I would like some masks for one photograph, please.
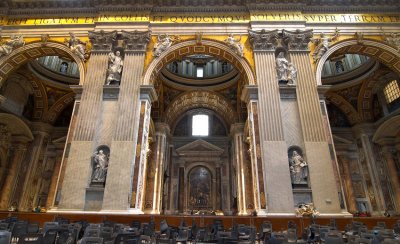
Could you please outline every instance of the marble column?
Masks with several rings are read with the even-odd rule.
[[[374,214],[379,215],[385,211],[385,207],[382,189],[381,190],[378,170],[374,154],[373,145],[371,139],[373,134],[375,130],[373,124],[356,124],[352,129],[354,136],[358,142],[361,167],[367,170],[363,170],[364,178],[366,182],[367,190],[367,194],[369,198]]]
[[[254,190],[254,207],[258,215],[266,215],[267,210],[267,206],[264,176],[264,172],[266,172],[261,156],[260,136],[259,131],[259,127],[258,90],[256,86],[246,86],[243,90],[241,99],[247,104],[248,114],[247,122],[248,124],[248,138],[247,138],[250,149],[249,150],[251,161],[251,173],[253,177],[252,185]]]
[[[20,198],[18,209],[21,211],[29,211],[38,204],[37,199],[39,193],[40,185],[42,180],[42,176],[45,170],[45,154],[50,138],[50,134],[53,129],[51,125],[46,123],[40,122],[35,122],[32,124],[33,130],[34,140],[31,144],[29,148],[29,154],[30,156],[26,163],[28,165],[28,169],[24,178],[23,190],[22,194]]]
[[[262,30],[260,31],[250,31],[250,40],[254,53],[257,80],[258,84],[258,97],[257,101],[258,111],[258,122],[259,132],[260,144],[256,143],[260,150],[261,164],[258,168],[260,172],[259,179],[263,178],[264,184],[260,189],[266,188],[264,193],[260,191],[260,194],[265,194],[262,198],[266,199],[266,203],[262,203],[259,207],[270,213],[293,213],[293,209],[294,205],[287,154],[287,145],[284,137],[281,106],[281,101],[275,65],[275,51],[277,44],[278,31],[268,31]],[[248,114],[253,114],[250,110]]]
[[[140,104],[138,120],[139,124],[137,135],[137,142],[134,166],[133,169],[132,192],[131,199],[130,197],[131,208],[130,212],[137,214],[143,214],[143,204],[145,193],[144,181],[146,178],[147,159],[149,150],[149,129],[151,117],[151,103],[157,100],[157,95],[153,86],[151,85],[142,85],[140,88]]]
[[[109,166],[107,174],[107,180],[105,188],[102,210],[125,211],[129,210],[129,201],[132,191],[132,178],[136,153],[141,151],[137,148],[139,120],[138,119],[141,107],[139,99],[140,87],[144,64],[146,47],[150,39],[150,32],[128,32],[122,31],[122,35],[125,50],[124,63],[117,105],[116,122],[110,148],[110,153]]]
[[[252,178],[248,171],[247,166],[246,154],[248,153],[245,146],[244,129],[244,124],[240,123],[231,125],[231,135],[233,138],[233,162],[235,170],[236,176],[237,196],[238,215],[248,215],[247,208],[248,204],[253,205]],[[248,175],[250,177],[245,177]]]
[[[185,181],[184,176],[185,170],[184,165],[180,165],[179,168],[178,177],[178,209],[179,213],[184,213],[185,189],[184,183]]]
[[[341,180],[342,180],[345,191],[346,202],[347,206],[347,210],[351,213],[353,213],[357,211],[356,201],[355,198],[352,180],[350,170],[350,161],[347,155],[338,155],[338,159],[341,170],[342,168]]]
[[[156,123],[155,144],[155,155],[154,164],[155,162],[154,168],[153,177],[151,178],[153,182],[147,182],[152,185],[153,192],[146,190],[146,196],[148,193],[152,203],[152,208],[144,212],[151,214],[161,214],[161,200],[163,192],[164,175],[164,171],[167,151],[168,147],[167,146],[167,138],[169,134],[169,128],[168,124],[162,123]]]
[[[294,32],[283,30],[283,41],[289,52],[289,59],[297,69],[296,93],[305,148],[305,156],[309,166],[309,176],[314,206],[322,213],[341,213],[339,194],[335,178],[335,172],[337,169],[335,156],[331,154],[329,147],[329,138],[326,133],[329,133],[325,128],[322,109],[317,88],[317,83],[310,58],[308,45],[313,35],[312,31],[302,31],[298,30]]]
[[[14,142],[11,147],[11,151],[12,157],[10,161],[6,170],[6,176],[4,184],[1,189],[0,200],[0,209],[6,210],[13,202],[13,197],[15,194],[15,190],[18,180],[24,180],[19,177],[18,178],[21,167],[21,163],[22,164],[25,158],[27,149],[27,142]]]
[[[394,160],[393,155],[395,152],[395,148],[393,147],[389,141],[386,141],[382,140],[378,142],[382,147],[382,152],[387,165],[387,167],[392,188],[393,196],[394,201],[396,205],[395,208],[397,212],[400,212],[400,181],[396,164]]]
[[[222,193],[221,176],[221,163],[217,162],[215,166],[216,176],[216,209],[218,210],[222,210]]]
[[[46,207],[48,209],[49,209],[53,206],[56,195],[56,189],[57,183],[59,176],[59,172],[60,174],[62,160],[63,150],[59,148],[57,148],[56,151],[55,164],[53,172],[50,183],[47,200]]]

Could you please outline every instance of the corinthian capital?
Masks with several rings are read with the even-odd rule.
[[[102,30],[98,32],[95,32],[89,31],[89,38],[91,42],[93,47],[92,48],[93,51],[104,51],[108,52],[112,50],[113,43],[116,39],[117,35],[117,31],[109,32],[105,32]]]
[[[291,31],[283,30],[283,40],[286,45],[287,45],[288,49],[288,50],[301,51],[307,51],[308,49],[308,45],[311,40],[313,36],[313,34],[312,30],[300,31],[302,30]]]
[[[275,50],[278,41],[277,40],[279,37],[278,30],[269,31],[265,31],[265,29],[260,30],[262,31],[255,31],[249,30],[249,40],[252,45],[253,50],[256,51],[271,51]]]
[[[132,32],[122,31],[122,37],[124,41],[125,51],[145,51],[148,44],[151,38],[151,31],[143,31],[141,32],[136,30]]]

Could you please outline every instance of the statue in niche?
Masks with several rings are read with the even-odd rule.
[[[91,180],[91,182],[95,184],[98,183],[105,184],[107,173],[109,162],[109,155],[103,149],[99,149],[99,150],[95,152],[92,158],[93,168]]]
[[[291,85],[295,85],[297,81],[297,70],[293,63],[289,63],[288,66],[288,83],[286,84]]]
[[[67,73],[68,67],[68,63],[64,62],[62,62],[60,66],[60,70],[58,70],[62,73]]]
[[[239,39],[235,39],[233,35],[234,34],[229,34],[228,38],[226,40],[225,38],[225,43],[232,49],[241,57],[243,57],[244,47],[243,49],[243,44],[240,43],[241,39],[241,35]]]
[[[78,37],[76,37],[74,33],[70,32],[70,39],[65,39],[65,41],[66,45],[70,48],[72,52],[78,56],[82,61],[85,61],[86,57],[86,43],[81,41]]]
[[[288,79],[288,69],[289,63],[287,59],[285,58],[284,53],[285,52],[280,52],[276,58],[276,68],[278,80],[281,84],[281,82],[287,83]]]
[[[289,160],[290,169],[292,184],[307,184],[308,174],[308,165],[301,155],[295,150],[293,150],[292,154]]]
[[[340,35],[338,30],[337,27],[332,37],[329,37],[324,34],[326,33],[322,33],[321,32],[320,37],[321,38],[313,39],[313,41],[316,47],[314,52],[312,55],[315,63],[317,63],[324,54],[328,51],[330,43],[337,40],[337,39]]]
[[[163,34],[165,35],[158,35],[157,40],[159,41],[154,45],[154,49],[153,56],[155,57],[159,57],[161,54],[172,46],[173,42],[177,41],[181,38],[175,36],[171,36],[167,34]]]
[[[116,51],[115,54],[112,52],[109,53],[109,62],[108,75],[106,81],[106,85],[110,85],[111,83],[115,83],[119,85],[121,80],[121,76],[123,65],[123,59],[122,59],[120,51]]]
[[[6,55],[10,54],[14,49],[25,45],[25,42],[22,35],[18,36],[16,35],[12,35],[14,36],[11,36],[9,41],[7,41],[3,42],[0,46],[0,57]]]

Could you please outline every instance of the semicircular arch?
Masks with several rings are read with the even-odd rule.
[[[5,113],[0,113],[0,121],[7,126],[8,130],[11,134],[12,136],[16,136],[27,141],[32,141],[34,138],[32,133],[29,127],[26,123],[16,116],[11,114]]]
[[[53,42],[49,41],[45,45],[41,42],[35,42],[29,43],[12,51],[9,55],[6,55],[0,58],[0,87],[11,74],[20,67],[31,60],[44,56],[55,56],[68,57],[73,59],[76,63],[79,69],[80,75],[80,84],[83,84],[85,76],[85,65],[83,61],[76,55],[65,45],[57,42]]]
[[[377,142],[381,140],[382,139],[393,138],[400,134],[400,127],[398,126],[400,123],[400,115],[397,115],[393,117],[382,123],[378,128],[373,136],[372,140],[373,142]]]
[[[174,128],[176,123],[181,115],[185,112],[191,109],[200,108],[206,108],[214,111],[218,114],[223,118],[226,125],[230,125],[238,121],[237,114],[227,99],[221,95],[215,92],[211,91],[195,90],[197,91],[190,91],[182,93],[171,102],[165,112],[166,116],[166,123],[170,125],[170,128]]]
[[[188,40],[174,45],[158,57],[154,58],[149,65],[144,74],[143,81],[143,85],[155,84],[159,73],[168,63],[181,59],[186,56],[191,55],[198,54],[202,54],[215,56],[230,63],[236,67],[239,72],[243,75],[242,79],[245,84],[254,85],[256,84],[255,76],[250,66],[247,61],[243,58],[237,55],[234,51],[224,44],[216,41],[206,40],[202,40],[201,45],[197,44],[195,40]]]
[[[317,65],[316,71],[316,75],[317,85],[322,85],[322,72],[324,64],[332,54],[338,53],[345,54],[347,53],[352,54],[358,54],[368,56],[374,58],[383,63],[389,68],[394,71],[400,75],[400,53],[394,48],[382,42],[370,39],[364,39],[360,42],[359,40],[355,39],[347,39],[334,44],[328,50],[320,59]]]

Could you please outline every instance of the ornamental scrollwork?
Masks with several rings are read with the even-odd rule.
[[[264,51],[275,50],[276,47],[278,42],[279,35],[278,30],[269,31],[265,31],[265,29],[260,30],[262,31],[255,31],[249,30],[249,36],[250,34],[249,40],[252,45],[253,50],[256,51]]]
[[[298,29],[295,31],[291,31],[283,30],[283,41],[286,46],[287,46],[288,50],[297,51],[307,51],[308,49],[308,45],[311,40],[313,36],[313,31],[311,30],[302,31]]]
[[[95,32],[89,31],[89,38],[91,42],[93,47],[92,48],[93,51],[111,51],[112,49],[113,43],[116,39],[117,35],[117,31],[107,32],[106,32],[102,30],[98,32]]]
[[[122,38],[124,41],[125,51],[145,51],[148,44],[151,38],[151,31],[145,31],[141,32],[136,30],[132,32],[123,31],[121,32]]]

